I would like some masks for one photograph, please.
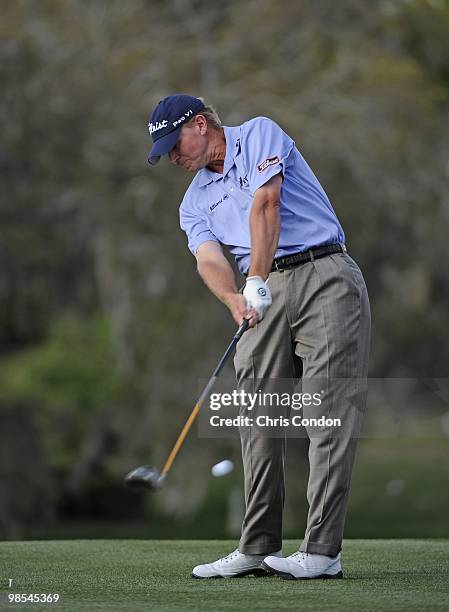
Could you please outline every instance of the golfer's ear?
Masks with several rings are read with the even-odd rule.
[[[194,119],[196,124],[198,125],[201,134],[205,133],[207,130],[207,120],[204,115],[198,114]]]

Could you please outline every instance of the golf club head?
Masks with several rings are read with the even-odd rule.
[[[164,479],[154,467],[148,466],[141,466],[130,471],[125,477],[125,484],[131,488],[148,489],[154,491],[158,490],[162,485]]]

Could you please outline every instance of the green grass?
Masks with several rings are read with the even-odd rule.
[[[102,611],[175,611],[266,610],[357,610],[396,611],[449,610],[449,540],[347,540],[344,545],[344,580],[328,581],[285,581],[276,577],[215,580],[195,580],[190,578],[191,568],[197,563],[210,561],[231,551],[235,543],[229,541],[91,540],[0,542],[0,609],[39,610]],[[60,593],[62,601],[56,605],[28,604],[7,604],[8,578],[14,579],[12,591],[24,593]],[[286,541],[283,552],[289,554],[295,550],[295,541]]]

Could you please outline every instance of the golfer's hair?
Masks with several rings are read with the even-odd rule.
[[[219,116],[217,112],[213,106],[209,105],[205,102],[203,98],[199,97],[199,101],[200,99],[206,107],[197,113],[203,115],[206,119],[209,125],[216,129],[221,128],[222,124]]]

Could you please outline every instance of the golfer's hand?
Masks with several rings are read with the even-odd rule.
[[[245,297],[240,293],[233,293],[226,296],[226,300],[225,302],[229,309],[236,323],[240,326],[244,319],[248,319],[250,327],[254,327],[258,321],[258,313],[253,309],[248,309]]]
[[[263,319],[266,311],[272,303],[271,293],[267,283],[259,276],[251,276],[247,278],[245,287],[243,293],[248,309],[256,311],[259,322]]]

